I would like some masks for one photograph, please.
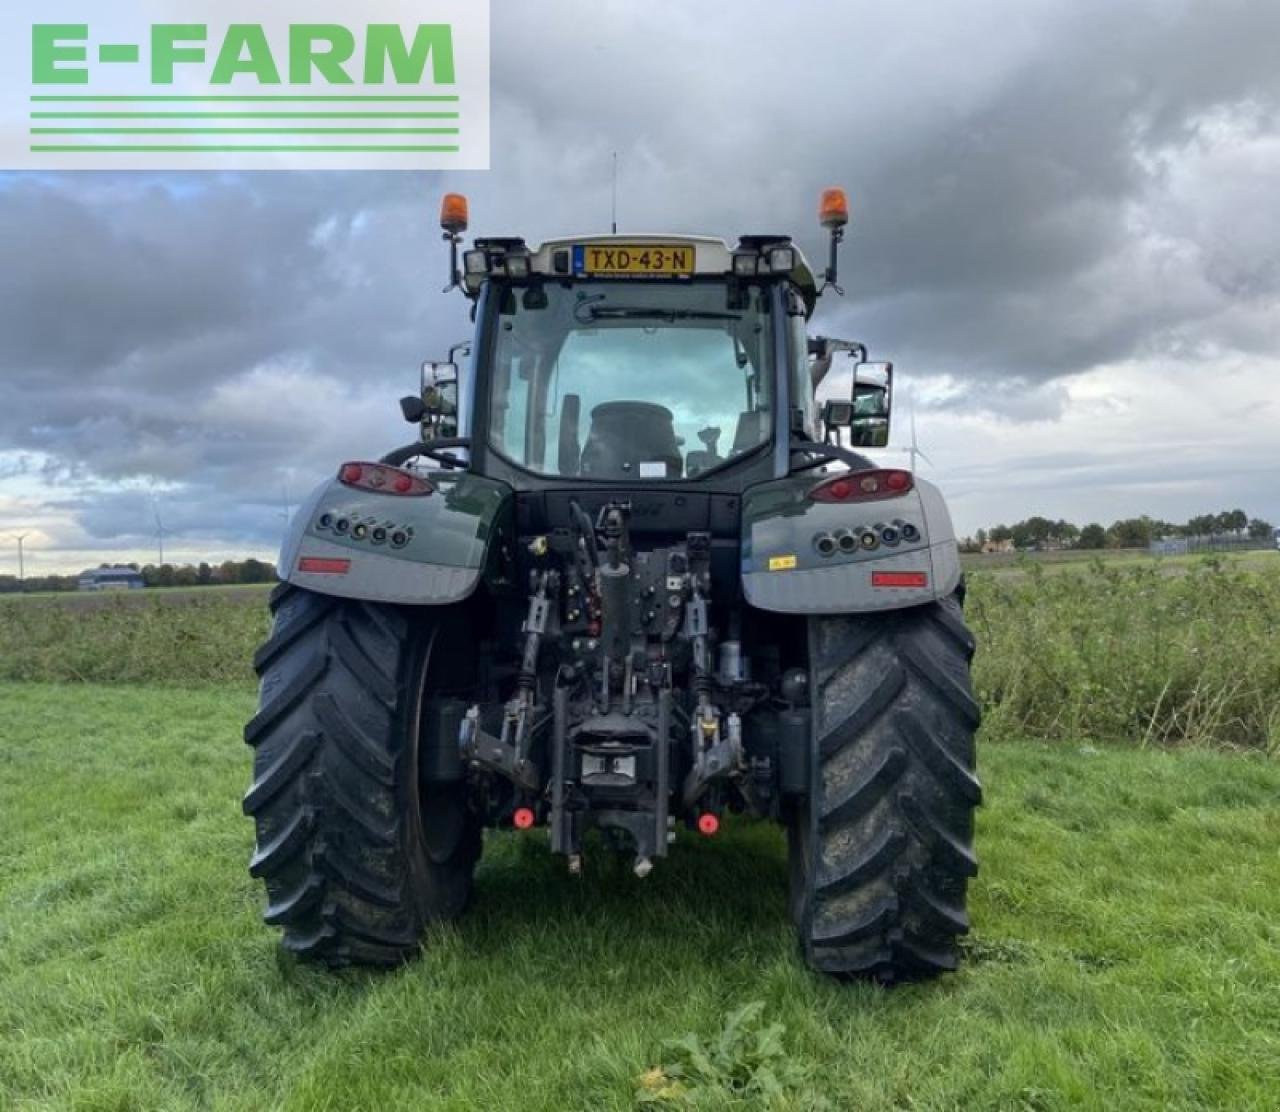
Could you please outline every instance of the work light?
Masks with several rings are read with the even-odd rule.
[[[776,273],[789,273],[795,268],[797,261],[796,248],[789,246],[776,246],[768,248],[766,258],[769,272]]]
[[[530,276],[531,264],[531,259],[528,253],[512,253],[505,256],[505,269],[507,277],[518,280],[526,279]]]

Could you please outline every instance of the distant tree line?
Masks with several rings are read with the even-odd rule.
[[[128,568],[140,572],[147,587],[195,587],[273,582],[276,578],[274,564],[247,557],[243,561],[227,560],[215,565],[207,563],[174,565],[170,564],[99,564],[100,568]],[[32,576],[28,575],[22,588],[27,592],[48,591],[73,591],[78,589],[79,575]],[[17,592],[20,588],[18,577],[13,575],[0,575],[0,594]]]
[[[1266,542],[1273,534],[1273,524],[1260,518],[1250,518],[1242,508],[1215,513],[1198,515],[1181,524],[1160,520],[1146,515],[1114,521],[1110,526],[1094,523],[1078,526],[1070,522],[1035,516],[1011,525],[1000,524],[990,529],[979,529],[976,534],[961,541],[962,551],[979,552],[993,547],[1023,550],[1145,548],[1154,540],[1173,537],[1251,539]]]

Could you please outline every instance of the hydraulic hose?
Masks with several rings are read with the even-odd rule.
[[[576,499],[571,499],[569,505],[574,522],[582,540],[588,559],[593,570],[599,569],[599,559],[595,530],[589,516]]]

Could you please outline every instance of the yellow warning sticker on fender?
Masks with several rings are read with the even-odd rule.
[[[770,557],[768,561],[768,569],[771,571],[787,570],[796,568],[797,564],[797,556],[795,554]]]

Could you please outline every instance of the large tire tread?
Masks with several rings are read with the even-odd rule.
[[[274,630],[254,658],[260,681],[260,707],[245,729],[245,740],[254,750],[254,781],[244,799],[244,810],[256,821],[257,841],[249,872],[266,883],[266,923],[283,928],[285,950],[331,965],[359,964],[396,965],[415,955],[427,922],[456,917],[466,904],[480,847],[480,825],[457,790],[436,789],[429,803],[446,815],[424,822],[417,773],[416,738],[423,669],[432,634],[429,625],[415,625],[390,606],[331,598],[281,583],[271,594]]]
[[[872,977],[884,983],[918,979],[957,967],[957,938],[968,930],[966,883],[978,870],[973,848],[974,811],[982,797],[975,769],[974,735],[981,716],[968,677],[975,642],[964,623],[958,596],[926,606],[878,615],[810,619],[811,704],[814,717],[816,766],[808,805],[799,808],[791,828],[792,906],[808,964],[824,973]]]

